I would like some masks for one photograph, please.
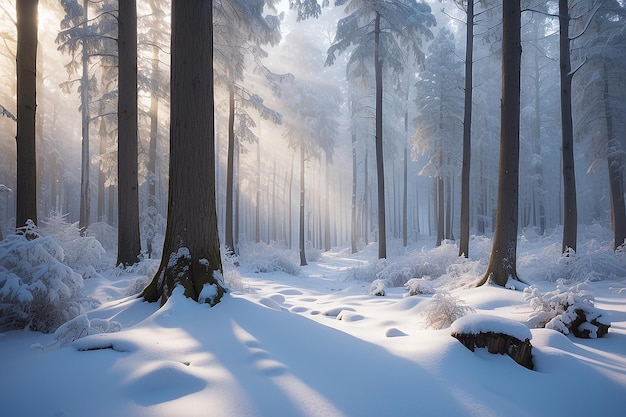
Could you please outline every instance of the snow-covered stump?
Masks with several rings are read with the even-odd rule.
[[[473,352],[477,348],[487,348],[488,352],[494,354],[507,354],[517,363],[529,369],[534,369],[532,358],[531,332],[524,324],[500,317],[480,314],[474,314],[457,319],[452,325],[451,335],[458,340],[466,347]]]

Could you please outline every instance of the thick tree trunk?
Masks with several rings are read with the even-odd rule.
[[[82,66],[81,89],[81,114],[82,118],[81,125],[82,140],[81,163],[81,187],[80,206],[79,225],[80,235],[85,236],[90,219],[90,169],[91,165],[90,156],[90,117],[89,104],[90,100],[89,89],[89,55],[85,40],[83,40],[82,51]],[[84,22],[83,29],[87,29],[89,0],[83,0],[83,16]]]
[[[233,239],[233,200],[234,178],[234,158],[235,144],[234,121],[235,116],[234,75],[231,68],[229,75],[230,83],[228,87],[229,94],[228,99],[229,106],[228,127],[227,167],[226,190],[225,215],[225,249],[227,253],[232,255],[235,251]]]
[[[304,150],[302,146],[300,148],[300,194],[299,227],[299,245],[300,261],[300,265],[303,266],[307,265],[305,250],[305,165]]]
[[[214,305],[219,302],[225,290],[220,277],[222,269],[217,222],[215,194],[215,152],[213,74],[213,50],[212,1],[198,0],[172,0],[172,20],[170,170],[167,226],[162,259],[158,272],[142,294],[147,301],[166,301],[176,286],[182,286],[187,297]]]
[[[16,229],[24,227],[29,219],[37,225],[37,184],[35,123],[37,102],[36,97],[36,68],[38,40],[38,0],[17,0],[16,5],[17,29],[17,132],[16,140],[17,144],[17,180],[16,213]]]
[[[562,150],[564,198],[564,214],[563,231],[562,252],[566,253],[568,249],[576,251],[577,235],[577,208],[574,163],[572,110],[571,97],[571,82],[572,78],[570,60],[569,19],[568,0],[559,0],[560,49],[561,114],[562,132]]]
[[[125,0],[119,4],[118,31],[118,43],[119,63],[118,88],[119,92],[118,107],[118,232],[118,249],[117,264],[130,265],[138,262],[141,250],[139,226],[138,181],[138,150],[137,127],[137,23],[136,0]]]
[[[383,146],[383,111],[382,113],[383,99],[382,62],[379,51],[380,47],[380,14],[376,11],[375,28],[375,49],[374,54],[376,86],[376,132],[375,136],[376,144],[376,149],[378,196],[377,194],[378,207],[379,252],[377,257],[386,259],[386,229],[385,206],[385,182],[384,169]]]
[[[499,171],[498,182],[498,197],[495,229],[492,250],[488,267],[485,275],[478,285],[482,285],[489,280],[500,286],[505,286],[510,279],[519,280],[516,269],[516,260],[518,216],[519,160],[520,93],[521,39],[521,13],[520,0],[503,1],[502,83],[501,122]]]
[[[473,0],[467,2],[466,44],[465,71],[465,89],[463,131],[463,147],[461,179],[461,194],[460,227],[459,256],[463,256],[467,258],[469,254],[470,209],[470,175],[471,153],[471,134],[472,112],[473,86],[473,35],[474,7]]]
[[[615,136],[615,130],[613,122],[613,115],[608,103],[609,99],[609,77],[606,62],[603,66],[604,78],[604,90],[606,126],[608,149],[607,159],[611,197],[611,209],[613,222],[614,240],[614,250],[623,245],[626,238],[626,211],[624,199],[624,194],[621,169],[622,165],[621,157],[616,150],[620,147]]]

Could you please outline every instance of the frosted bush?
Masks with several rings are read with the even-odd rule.
[[[96,334],[118,332],[122,328],[121,324],[113,320],[97,319],[89,320],[86,314],[82,314],[63,324],[54,332],[54,337],[51,343],[46,345],[34,344],[32,347],[47,351],[60,348],[72,343],[76,340],[83,337]]]
[[[272,246],[261,243],[259,244],[252,244],[242,245],[240,259],[241,263],[246,265],[252,271],[258,273],[265,273],[281,271],[296,276],[300,275],[299,259],[297,259],[295,252],[276,246]]]
[[[127,296],[132,296],[137,295],[142,292],[145,287],[147,286],[151,279],[147,276],[139,276],[131,281],[129,285],[126,287],[125,294]]]
[[[385,281],[381,279],[377,279],[372,282],[370,287],[369,292],[370,295],[379,296],[384,296],[385,294]]]
[[[589,337],[593,338],[603,335],[598,333],[598,328],[604,326],[609,327],[610,323],[605,312],[594,307],[594,297],[587,284],[581,283],[571,286],[567,286],[564,279],[559,279],[557,283],[557,289],[553,291],[542,293],[534,285],[524,289],[524,297],[534,310],[529,320],[530,325],[536,327],[543,327],[556,330],[566,335],[571,332],[580,337]]]
[[[433,294],[436,292],[432,285],[424,278],[412,278],[405,283],[404,286],[409,292],[409,295],[412,296],[420,294]]]
[[[376,280],[380,271],[382,271],[386,266],[386,259],[379,259],[377,260],[371,261],[364,265],[352,268],[348,270],[346,277],[347,280],[356,280],[368,282],[372,282]]]
[[[35,331],[49,332],[53,331],[62,324],[78,315],[81,310],[81,301],[85,301],[81,293],[83,282],[82,276],[63,263],[64,255],[62,247],[51,237],[41,237],[31,240],[19,235],[11,235],[0,242],[0,331],[28,327]]]
[[[106,251],[99,241],[94,236],[87,236],[81,237],[78,227],[78,223],[69,224],[66,220],[67,214],[61,215],[53,211],[47,219],[41,221],[42,225],[39,229],[40,235],[54,238],[64,250],[64,257],[63,262],[85,278],[91,278],[96,276],[101,272],[113,266],[111,259],[107,259],[106,255]]]
[[[435,329],[441,329],[449,327],[455,320],[475,311],[467,305],[463,301],[447,292],[442,291],[435,294],[428,305],[424,313],[426,326]]]

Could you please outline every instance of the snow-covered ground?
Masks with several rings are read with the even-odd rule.
[[[451,336],[451,327],[436,329],[427,326],[437,299],[448,298],[465,313],[494,316],[499,331],[506,330],[509,320],[527,325],[536,315],[526,293],[489,285],[477,288],[471,286],[485,269],[490,240],[478,237],[471,240],[471,260],[458,259],[453,243],[432,250],[432,240],[425,239],[406,250],[392,243],[388,262],[374,261],[378,249],[371,245],[355,256],[338,249],[299,269],[270,250],[262,255],[258,247],[240,260],[242,266],[229,272],[233,289],[215,308],[197,304],[175,294],[162,309],[126,294],[147,267],[130,272],[112,270],[85,280],[84,294],[103,303],[86,314],[93,323],[118,322],[122,331],[87,336],[61,348],[54,346],[54,335],[20,329],[0,334],[0,415],[9,417],[226,416],[624,416],[626,405],[626,254],[611,252],[610,233],[598,227],[590,227],[580,236],[579,253],[569,259],[560,258],[560,231],[543,238],[527,232],[520,237],[518,267],[521,276],[543,294],[557,290],[557,278],[568,278],[560,287],[569,288],[586,281],[585,294],[595,296],[595,307],[604,312],[611,324],[608,335],[597,339],[579,339],[548,329],[530,328],[535,370],[526,369],[505,355],[491,355],[484,349],[469,350]],[[371,282],[377,278],[399,281],[402,276],[427,279],[437,293],[409,296],[406,288],[386,286],[384,296],[370,295]]]

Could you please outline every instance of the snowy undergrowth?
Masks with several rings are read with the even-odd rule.
[[[82,294],[83,282],[82,276],[63,263],[65,256],[64,250],[56,240],[50,237],[39,237],[30,241],[21,235],[12,235],[6,237],[0,244],[0,331],[23,328],[27,327],[35,331],[50,332],[56,330],[60,325],[72,319],[81,313],[81,303],[88,303],[93,307],[94,302],[84,298]]]
[[[262,243],[241,244],[239,260],[243,266],[256,273],[284,272],[291,275],[298,276],[301,272],[297,255],[295,252],[288,249]]]
[[[85,278],[92,278],[113,266],[113,260],[107,257],[107,253],[100,241],[93,236],[81,236],[77,223],[67,223],[67,214],[63,215],[53,212],[47,219],[41,220],[41,226],[37,229],[40,235],[54,238],[63,249],[64,253],[64,257],[63,262]]]

